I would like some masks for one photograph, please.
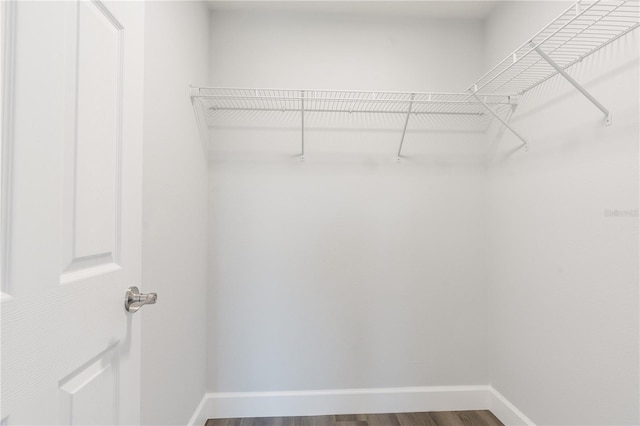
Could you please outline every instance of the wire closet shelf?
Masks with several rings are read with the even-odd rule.
[[[234,111],[290,112],[300,113],[302,148],[302,154],[304,158],[304,143],[305,117],[317,113],[366,114],[385,114],[400,115],[404,117],[404,125],[397,154],[399,159],[410,116],[431,116],[446,117],[457,120],[447,122],[451,128],[473,121],[473,128],[478,131],[486,131],[491,121],[491,115],[486,108],[487,104],[499,110],[511,107],[511,97],[500,94],[484,95],[482,101],[475,100],[469,93],[405,92],[381,92],[333,90],[307,90],[248,88],[191,87],[191,96],[197,115],[209,126],[214,126],[225,112]]]
[[[558,74],[567,80],[603,113],[607,124],[611,124],[611,113],[567,73],[568,69],[592,54],[622,37],[640,26],[640,0],[582,0],[576,2],[505,58],[462,93],[412,92],[381,92],[330,90],[254,89],[245,88],[191,87],[191,98],[200,126],[214,126],[223,111],[299,112],[301,122],[302,154],[304,158],[304,127],[305,113],[399,114],[404,116],[404,126],[397,154],[399,159],[410,116],[434,116],[473,120],[479,127],[480,132],[486,130],[494,118],[507,128],[527,146],[527,141],[509,125],[507,111],[511,111],[519,96]]]
[[[482,94],[502,92],[514,95],[522,94],[558,74],[558,70],[538,53],[542,52],[564,71],[572,66],[640,26],[640,0],[612,0],[584,1],[576,2],[495,66],[477,81],[468,89]]]
[[[296,112],[303,111],[310,112],[349,113],[365,113],[406,114],[410,112],[415,115],[425,114],[464,115],[483,117],[487,113],[482,104],[470,97],[468,93],[382,92],[318,90],[223,88],[192,88],[192,97],[201,100],[203,105],[209,112],[226,111],[251,111]],[[492,104],[509,104],[508,95],[492,94],[486,98],[486,102]]]

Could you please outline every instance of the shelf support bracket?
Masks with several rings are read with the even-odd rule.
[[[208,145],[209,135],[206,117],[206,115],[204,112],[204,108],[198,98],[200,94],[200,89],[189,85],[189,92],[192,105],[194,112],[202,146],[205,153],[205,155],[208,151]],[[196,105],[200,103],[200,106]]]
[[[548,56],[539,46],[532,42],[530,45],[538,54],[561,75],[600,110],[604,113],[606,126],[612,125],[612,113],[597,100],[585,89],[569,75],[568,75],[566,71]]]
[[[519,139],[523,142],[523,144],[525,151],[528,151],[528,142],[514,129],[508,124],[506,120],[505,120],[477,95],[476,92],[471,92],[472,96],[481,104],[483,105],[486,110],[490,113],[508,129]]]
[[[305,146],[304,135],[305,131],[304,122],[305,109],[304,100],[305,91],[301,91],[301,145],[301,160],[304,160],[305,150]]]
[[[397,161],[400,161],[401,152],[409,120],[412,111],[413,101],[415,97],[415,94],[411,94],[411,96],[408,109],[406,116],[403,130],[399,147],[397,154]]]

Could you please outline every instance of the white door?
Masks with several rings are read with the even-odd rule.
[[[126,313],[123,306],[126,288],[140,284],[140,246],[143,53],[144,43],[144,4],[140,2],[2,2],[2,66],[2,238],[1,366],[2,408],[0,420],[3,425],[101,424],[110,425],[139,423],[139,363],[139,314]]]

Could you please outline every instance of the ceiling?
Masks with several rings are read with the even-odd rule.
[[[435,1],[404,1],[400,0],[374,1],[368,0],[346,1],[335,0],[323,1],[310,0],[284,1],[260,0],[256,1],[230,0],[224,1],[208,0],[209,8],[214,11],[251,11],[264,12],[268,11],[287,12],[325,13],[334,14],[350,14],[388,16],[406,16],[430,18],[479,19],[484,19],[499,1],[493,1],[473,0],[469,1],[461,0]]]

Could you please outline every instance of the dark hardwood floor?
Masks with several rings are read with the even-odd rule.
[[[237,418],[231,419],[209,419],[204,426],[505,426],[489,410],[480,410],[478,411],[426,412],[387,414],[337,415],[298,417]]]

